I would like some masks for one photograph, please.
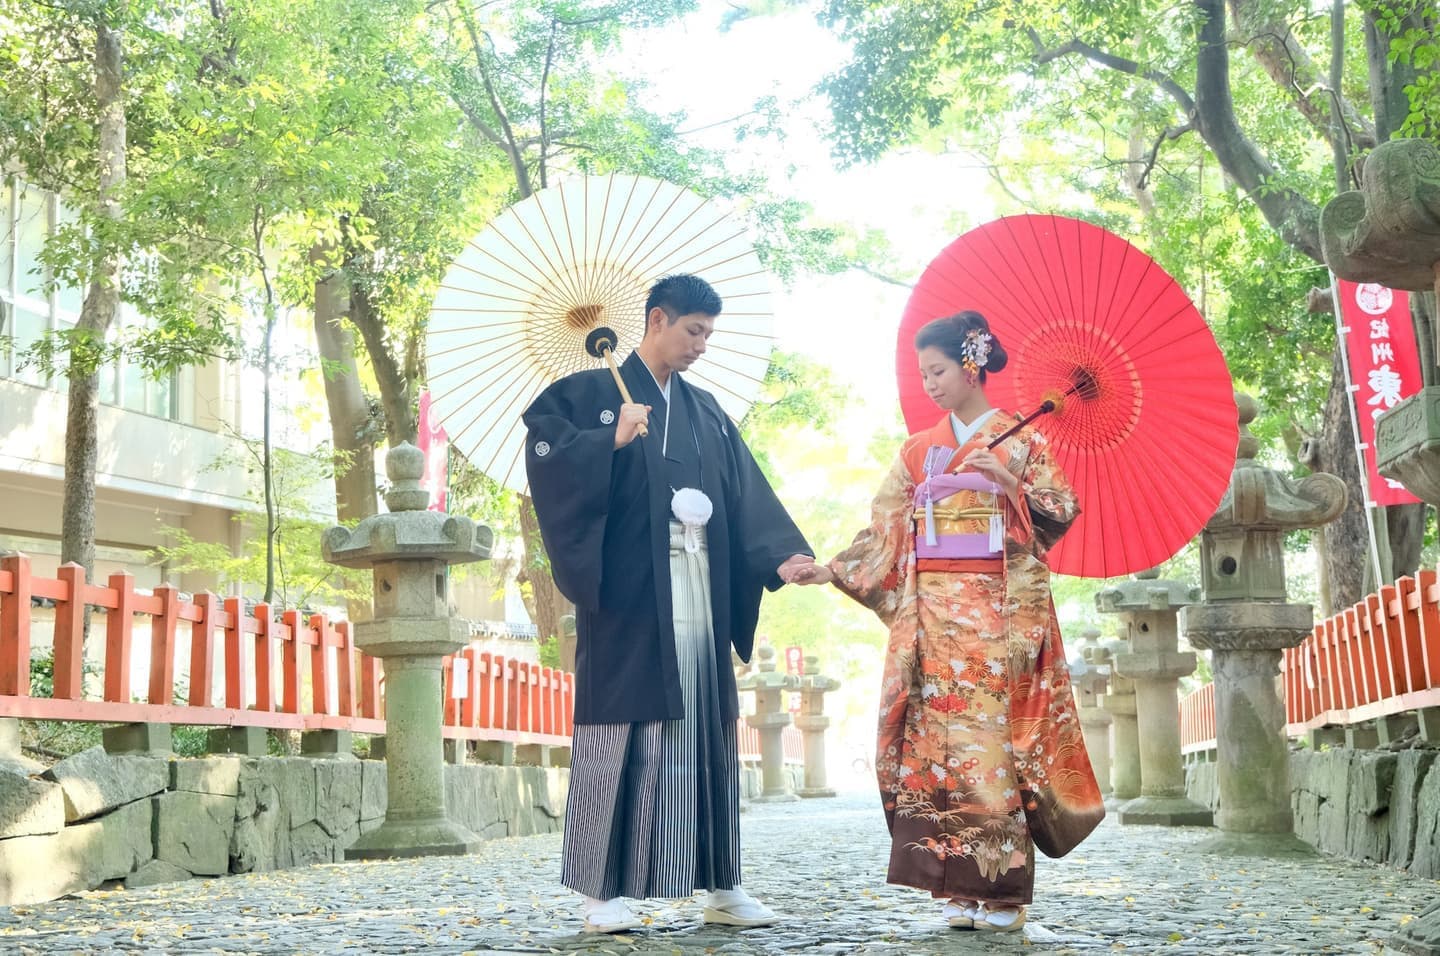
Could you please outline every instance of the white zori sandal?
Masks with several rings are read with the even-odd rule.
[[[586,897],[583,909],[584,919],[583,932],[606,934],[619,932],[640,927],[642,923],[631,910],[623,898],[618,897],[603,901]]]
[[[974,929],[995,932],[1007,932],[1019,930],[1026,922],[1026,908],[1022,906],[1001,906],[997,908],[986,904],[974,918]]]
[[[704,923],[746,927],[760,927],[773,925],[779,921],[778,915],[737,886],[731,890],[711,890],[705,902],[702,918]]]
[[[982,918],[982,905],[974,900],[951,899],[946,901],[942,909],[942,918],[946,919],[951,928],[960,929],[974,929],[977,921]]]

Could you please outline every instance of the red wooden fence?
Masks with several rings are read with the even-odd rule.
[[[1181,699],[1180,710],[1182,753],[1214,749],[1216,737],[1214,684],[1206,684]]]
[[[240,599],[203,594],[187,600],[172,586],[162,585],[149,594],[134,591],[133,575],[118,571],[102,586],[89,584],[80,565],[62,565],[55,579],[33,576],[26,555],[0,557],[0,717],[121,723],[149,722],[212,726],[252,726],[290,730],[343,729],[366,734],[384,734],[383,665],[354,647],[348,622],[258,604],[247,615]],[[568,745],[573,711],[573,674],[480,652],[473,645],[446,661],[446,737]],[[30,682],[32,597],[54,601],[54,677],[51,697],[33,697]],[[84,654],[84,610],[94,611],[90,640],[104,640],[100,699],[86,698],[82,684]],[[175,701],[177,649],[181,640],[190,642],[189,700]],[[148,642],[149,671],[144,689],[130,687],[136,642]]]
[[[760,733],[756,728],[752,727],[741,716],[738,728],[738,748],[741,762],[758,763],[761,758],[761,750]],[[798,728],[791,724],[784,727],[782,731],[782,748],[785,764],[803,764],[803,752],[802,735]]]
[[[1288,735],[1297,737],[1318,726],[1355,724],[1377,718],[1440,705],[1440,582],[1435,571],[1426,569],[1413,576],[1403,577],[1353,606],[1315,625],[1313,632],[1299,646],[1283,651],[1281,666]],[[1214,747],[1213,688],[1206,687],[1194,692],[1182,702],[1182,744],[1187,751]],[[1203,718],[1206,692],[1209,696],[1209,724]],[[1196,715],[1187,722],[1185,714]]]

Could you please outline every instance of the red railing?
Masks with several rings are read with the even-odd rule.
[[[33,576],[26,555],[0,557],[0,717],[115,723],[150,722],[210,726],[252,726],[290,730],[344,729],[367,734],[384,734],[383,665],[354,646],[348,622],[258,604],[247,614],[240,599],[204,594],[185,600],[173,586],[161,585],[148,595],[134,590],[134,577],[125,571],[110,575],[105,586],[89,584],[80,565],[62,565],[55,579]],[[572,718],[573,675],[480,652],[473,646],[446,661],[446,737],[568,744]],[[33,697],[30,684],[32,597],[53,601],[54,678],[51,697]],[[90,640],[105,640],[99,699],[86,698],[83,683],[85,608],[95,611]],[[177,649],[189,639],[189,688],[186,701],[175,701]],[[137,642],[145,642],[150,665],[143,694],[130,686]],[[456,656],[465,659],[471,678],[456,682]],[[136,618],[149,618],[149,627],[136,627]]]
[[[445,673],[446,702],[444,720],[447,736],[469,739],[568,744],[572,731],[574,674],[488,653],[473,644],[446,660]]]
[[[1180,710],[1182,753],[1188,753],[1215,748],[1216,734],[1214,684],[1206,684],[1181,699]]]
[[[1382,717],[1440,705],[1440,585],[1435,571],[1426,569],[1385,586],[1352,607],[1316,624],[1311,634],[1299,646],[1283,651],[1281,666],[1288,736],[1299,736],[1314,728],[1330,725],[1350,725]],[[1214,747],[1213,687],[1204,687],[1182,700],[1182,746],[1188,751]],[[1199,717],[1207,706],[1199,695],[1209,693],[1209,724]],[[1186,712],[1197,716],[1187,723]]]
[[[758,763],[761,758],[761,749],[760,732],[748,724],[742,716],[739,721],[737,734],[739,755],[742,762]],[[798,728],[791,724],[783,728],[781,737],[784,762],[788,764],[803,764],[803,752],[802,735]]]

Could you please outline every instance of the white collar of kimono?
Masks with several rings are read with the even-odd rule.
[[[668,413],[668,406],[670,402],[670,386],[677,374],[672,370],[662,386],[647,363],[642,360],[641,364],[651,376],[661,394],[667,406],[665,420],[664,430],[662,438],[662,457],[668,452],[668,432],[671,417]]]
[[[962,446],[974,436],[994,413],[996,409],[992,407],[980,415],[968,425],[964,423],[952,411],[950,418],[953,432],[958,446]]]
[[[670,384],[676,373],[672,371],[663,386],[659,381],[647,363],[642,359],[641,364],[651,376],[662,396],[668,405],[669,401]]]

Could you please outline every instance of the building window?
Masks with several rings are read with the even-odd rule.
[[[23,366],[22,353],[49,332],[72,327],[78,320],[83,301],[83,290],[65,285],[45,293],[46,273],[39,257],[46,241],[58,228],[75,220],[76,215],[55,195],[13,177],[0,183],[0,337],[7,339],[8,348],[0,351],[0,375],[40,386],[62,387],[64,383],[48,381],[42,371],[32,366]],[[140,367],[121,359],[117,366],[108,366],[101,369],[100,401],[164,418],[177,418],[176,376],[173,372],[158,381],[146,375]],[[124,303],[121,312],[108,337],[113,341],[126,329],[143,325],[146,319]]]

